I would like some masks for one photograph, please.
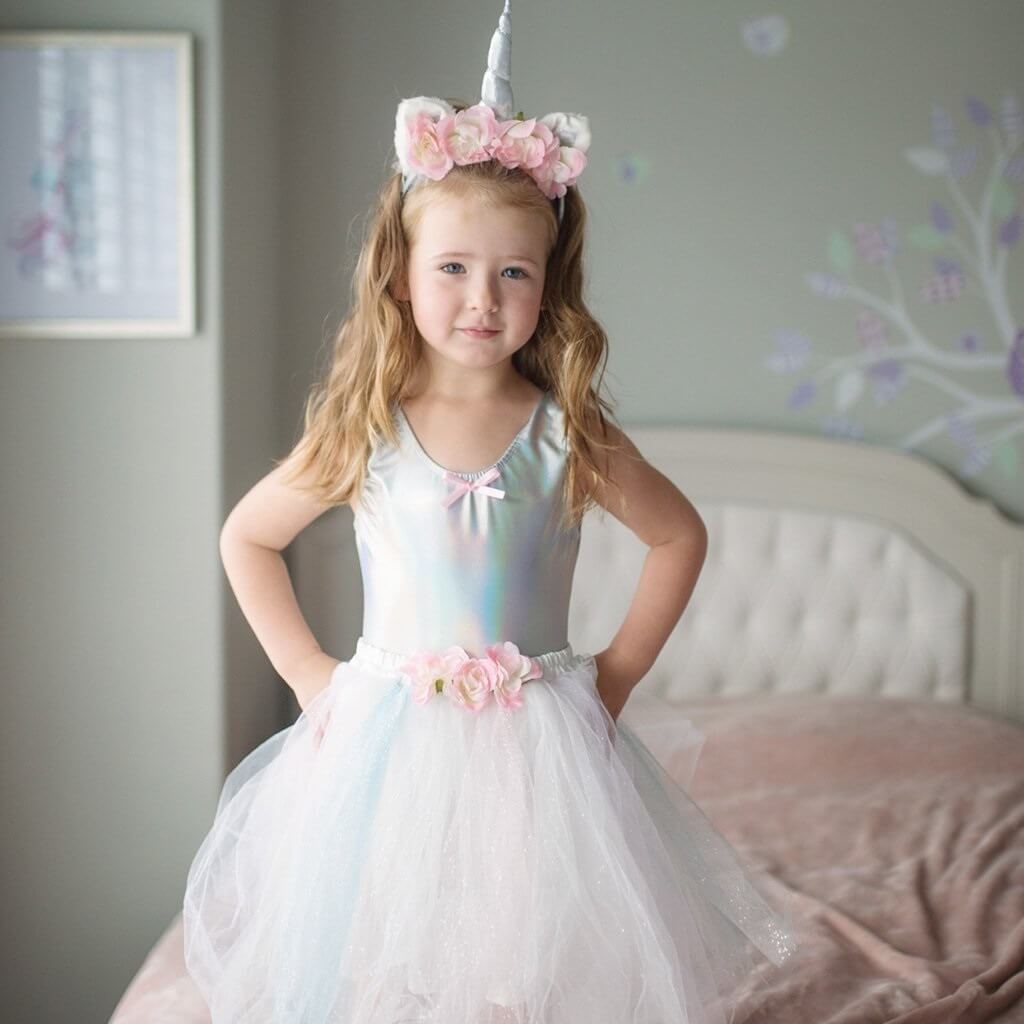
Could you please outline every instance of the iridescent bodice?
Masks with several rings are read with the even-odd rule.
[[[566,647],[569,602],[580,537],[580,526],[567,529],[560,524],[566,456],[562,409],[546,390],[526,423],[497,462],[474,473],[452,473],[429,458],[396,404],[399,445],[380,443],[370,456],[363,495],[354,504],[356,539],[363,583],[364,605],[362,635],[373,644],[402,653],[457,644],[473,655],[482,655],[485,645],[511,639],[525,655],[535,655]]]

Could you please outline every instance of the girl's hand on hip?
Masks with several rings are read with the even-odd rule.
[[[340,663],[339,660],[321,651],[307,658],[290,672],[285,681],[292,690],[301,710],[305,713],[317,696],[329,686],[335,670]]]
[[[321,652],[304,663],[298,675],[288,681],[294,692],[303,714],[312,720],[314,727],[314,745],[319,748],[330,720],[330,708],[321,708],[317,706],[323,702],[323,696],[330,687],[335,671],[342,662]]]
[[[593,656],[598,673],[596,687],[599,695],[613,721],[617,721],[631,691],[638,681],[628,667],[622,663],[610,647]]]

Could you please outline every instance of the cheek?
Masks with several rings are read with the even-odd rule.
[[[517,308],[524,319],[536,319],[539,315],[542,298],[542,292],[538,290],[520,296],[516,304]]]
[[[421,285],[418,289],[413,289],[412,296],[413,305],[418,307],[424,315],[434,315],[451,305],[452,300],[450,289],[435,285],[427,287]]]

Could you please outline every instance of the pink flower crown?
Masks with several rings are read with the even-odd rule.
[[[574,185],[585,167],[591,138],[588,118],[582,115],[557,112],[538,118],[523,119],[522,112],[509,120],[500,120],[488,104],[481,102],[458,112],[443,98],[421,96],[402,100],[397,109],[394,141],[397,158],[394,168],[403,172],[403,194],[419,176],[439,181],[455,166],[495,160],[510,168],[521,168],[530,175],[548,199],[563,198],[568,187]]]

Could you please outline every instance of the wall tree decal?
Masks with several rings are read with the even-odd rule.
[[[995,114],[981,99],[967,97],[966,114],[975,135],[987,141],[992,162],[975,207],[964,190],[979,168],[979,143],[960,144],[953,117],[939,104],[932,109],[930,145],[907,148],[905,155],[911,166],[928,179],[928,219],[902,233],[894,221],[855,224],[850,233],[835,229],[826,245],[830,270],[808,273],[804,282],[821,299],[856,304],[855,326],[859,347],[850,354],[815,356],[812,340],[795,330],[778,330],[765,366],[774,373],[801,375],[788,397],[789,409],[802,409],[822,400],[828,410],[819,422],[824,433],[860,438],[871,409],[897,401],[912,381],[931,390],[946,408],[909,426],[896,443],[903,449],[918,448],[939,435],[950,439],[962,454],[959,471],[969,478],[993,462],[1008,478],[1017,476],[1024,433],[1024,322],[1011,306],[1011,298],[1020,301],[1020,275],[1013,296],[1007,286],[1010,263],[1017,261],[1022,224],[1020,192],[1024,176],[1024,114],[1016,97],[1008,93]],[[990,329],[954,330],[952,316],[946,316],[952,340],[940,340],[941,330],[926,331],[921,322],[924,307],[955,306],[974,300]],[[932,257],[930,273],[915,285],[914,303],[909,302],[896,264],[903,245]],[[854,272],[862,265],[880,268],[890,289],[887,297],[856,282]],[[935,198],[930,192],[937,181],[947,186],[948,198]]]

